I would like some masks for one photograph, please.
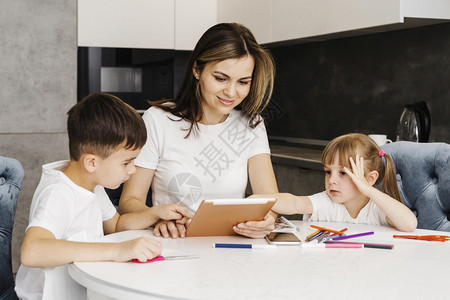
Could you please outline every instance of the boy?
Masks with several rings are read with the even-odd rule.
[[[76,261],[127,261],[134,259],[145,261],[161,254],[161,243],[146,237],[120,243],[99,243],[91,242],[106,234],[131,229],[145,229],[161,219],[180,219],[193,217],[186,208],[175,205],[158,206],[150,210],[120,216],[109,199],[103,187],[115,189],[135,172],[134,160],[147,140],[146,128],[142,119],[137,112],[118,98],[109,94],[97,93],[88,96],[69,110],[67,125],[69,139],[70,161],[62,161],[44,165],[41,179],[33,197],[30,212],[30,218],[21,249],[21,264],[16,279],[16,292],[21,299],[86,299],[86,290],[71,279],[67,271],[67,264]]]

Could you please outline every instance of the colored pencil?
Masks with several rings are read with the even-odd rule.
[[[350,242],[336,241],[324,241],[324,243],[330,244],[334,243],[338,243],[343,244],[343,243],[352,244],[363,244],[364,246],[364,248],[368,248],[385,249],[390,249],[390,250],[394,248],[394,245],[392,244],[387,244],[369,243]]]
[[[341,236],[339,237],[332,238],[333,241],[348,239],[364,236],[371,235],[375,233],[372,231],[370,232],[366,232],[357,234]]]
[[[355,243],[328,243],[324,244],[324,243],[317,244],[305,243],[306,244],[301,244],[301,247],[304,248],[363,248],[364,245],[360,243],[361,244]]]
[[[216,248],[228,248],[247,249],[276,249],[277,247],[276,245],[254,244],[243,244],[225,243],[215,243],[214,246]]]
[[[306,239],[308,239],[316,234],[317,234],[321,231],[319,229],[315,231],[306,237]]]
[[[325,227],[321,227],[314,225],[310,225],[310,227],[321,230],[325,231],[329,231],[329,232],[341,235],[344,235],[344,232],[326,228]]]
[[[321,230],[312,236],[306,239],[307,242],[308,240],[308,242],[316,239],[322,236],[328,232],[324,231]]]
[[[342,235],[334,233],[329,236],[331,237],[335,236],[335,237],[339,236],[343,236]],[[347,228],[343,228],[345,229],[340,230],[340,232],[344,232],[347,231]]]

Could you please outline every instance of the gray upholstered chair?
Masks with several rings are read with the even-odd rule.
[[[11,244],[15,213],[16,209],[19,192],[24,175],[24,171],[19,161],[14,159],[0,156],[0,300],[4,300],[17,299],[14,289],[15,285],[12,269],[11,254]]]
[[[392,157],[396,167],[397,181],[402,198],[404,202],[415,214],[418,220],[418,228],[435,230],[450,231],[450,145],[445,143],[418,143],[402,141],[381,146]]]

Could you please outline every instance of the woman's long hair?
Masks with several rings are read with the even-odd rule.
[[[173,115],[190,122],[190,126],[187,130],[187,138],[193,130],[198,130],[198,123],[202,118],[202,97],[198,80],[194,76],[193,71],[194,65],[200,74],[208,63],[215,63],[229,59],[237,59],[248,55],[252,56],[255,62],[249,94],[241,103],[238,108],[249,116],[249,126],[252,128],[256,127],[262,120],[259,114],[268,104],[272,94],[274,81],[275,69],[273,60],[269,52],[258,44],[250,30],[241,24],[233,23],[220,23],[209,28],[201,37],[192,53],[180,88],[174,99],[165,99],[157,101],[149,101],[149,103],[173,114]]]

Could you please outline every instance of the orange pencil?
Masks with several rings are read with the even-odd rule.
[[[331,232],[336,234],[343,235],[344,235],[344,232],[326,228],[325,227],[321,227],[314,225],[310,225],[310,227],[317,229]]]
[[[319,228],[318,230],[317,230],[306,237],[308,239],[314,235],[320,232]]]
[[[348,229],[346,228],[342,229],[341,228],[340,232],[344,232]],[[338,235],[339,234],[334,233],[331,235],[329,236],[331,237],[335,236],[334,237]]]

